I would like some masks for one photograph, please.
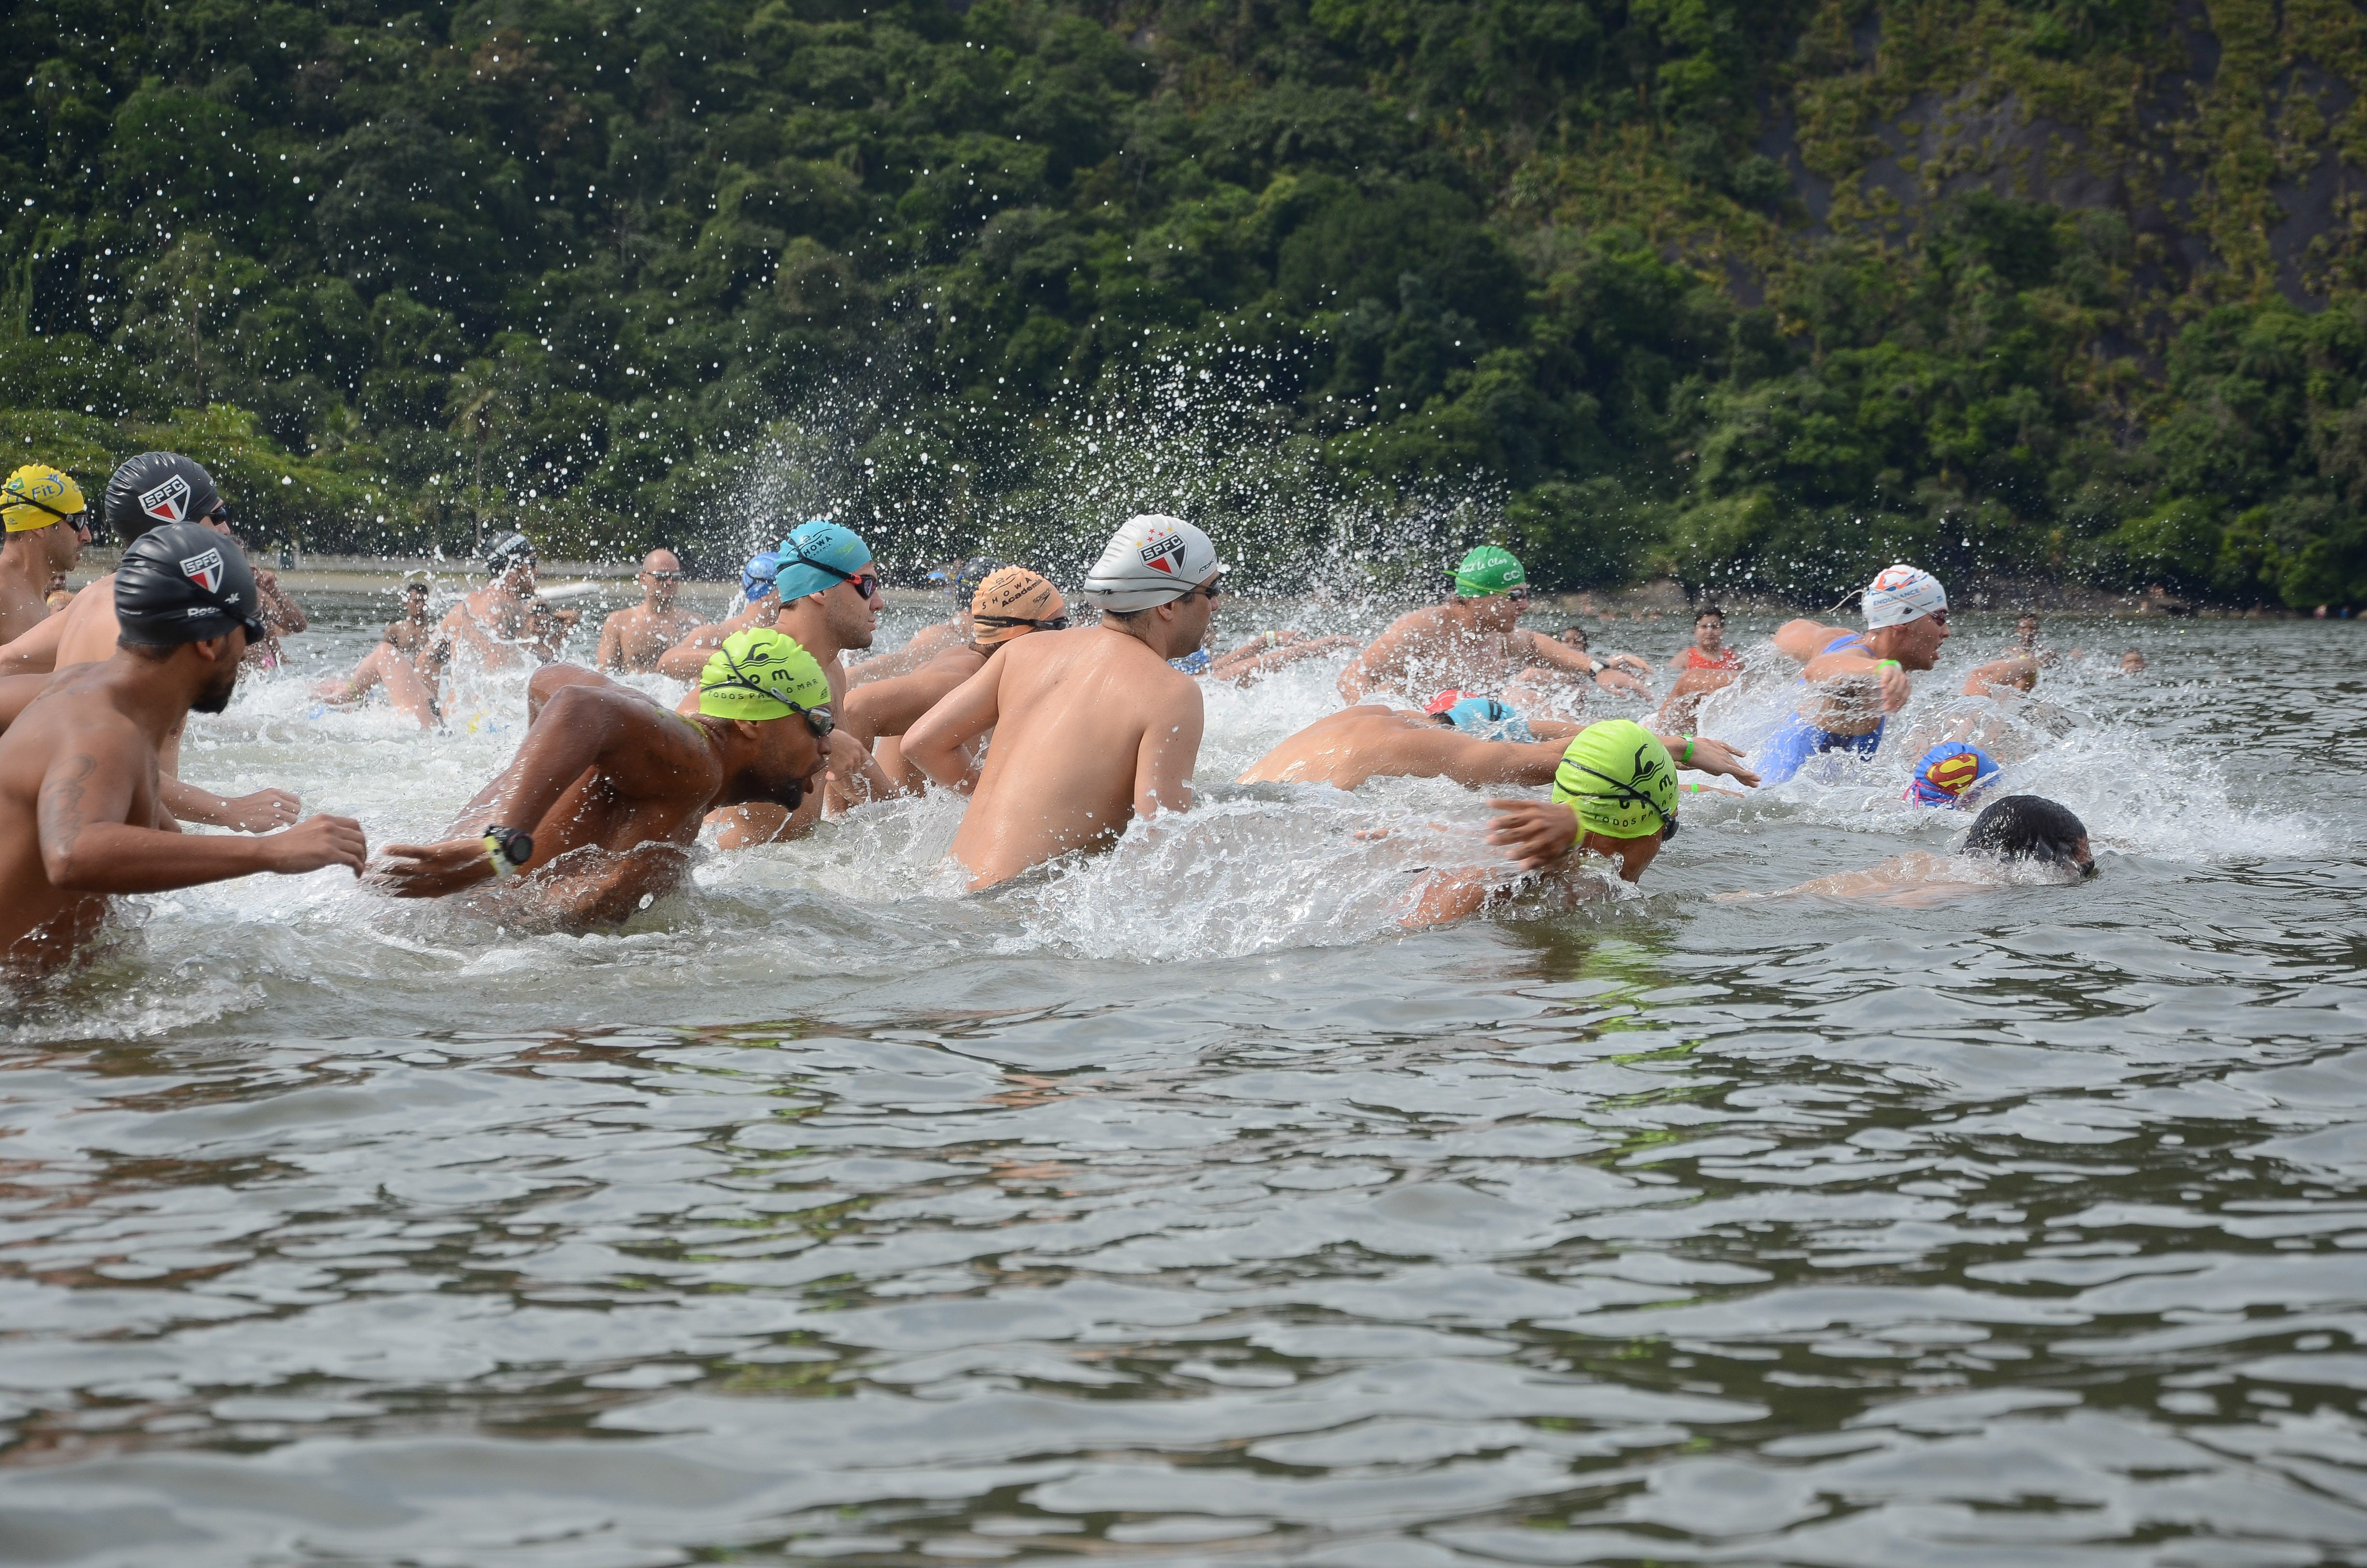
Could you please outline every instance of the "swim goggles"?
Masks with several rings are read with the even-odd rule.
[[[975,625],[994,629],[1026,627],[1040,631],[1056,631],[1069,629],[1071,623],[1066,615],[1046,619],[1033,619],[973,613],[972,619]]]
[[[6,504],[9,506],[29,506],[62,522],[69,524],[86,544],[93,535],[93,526],[88,509],[71,513],[62,511],[30,496],[12,494]]]
[[[876,573],[852,574],[807,555],[800,550],[793,550],[790,555],[781,558],[784,565],[792,560],[828,574],[853,586],[861,597],[868,600],[877,597],[883,586]]]
[[[1652,812],[1661,824],[1659,835],[1663,842],[1673,838],[1678,831],[1678,819],[1676,815],[1664,810],[1648,795],[1622,781],[1566,757],[1562,765],[1598,778],[1610,785],[1617,798],[1641,804]]]

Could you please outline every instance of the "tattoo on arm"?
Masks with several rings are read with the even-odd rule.
[[[38,798],[38,821],[40,836],[62,852],[70,855],[83,827],[86,825],[84,808],[87,784],[96,770],[96,758],[87,754],[77,754],[44,780]]]

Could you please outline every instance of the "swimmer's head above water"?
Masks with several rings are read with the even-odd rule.
[[[198,522],[226,537],[229,531],[229,514],[211,475],[198,462],[177,452],[150,451],[129,459],[113,472],[102,500],[102,519],[127,546],[154,528],[185,522]]]
[[[1021,566],[1003,566],[985,578],[975,590],[969,604],[973,631],[971,642],[981,649],[991,648],[1033,631],[1066,630],[1069,624],[1064,599],[1048,579]]]
[[[1948,605],[1944,588],[1931,573],[1899,562],[1880,572],[1863,595],[1862,607],[1869,633],[1869,643],[1882,658],[1895,660],[1908,671],[1931,669],[1948,633]]]
[[[1468,551],[1452,572],[1452,588],[1457,604],[1476,608],[1478,623],[1490,631],[1510,631],[1529,602],[1529,588],[1524,568],[1517,558],[1499,546],[1480,545]]]
[[[733,633],[710,655],[699,676],[697,709],[701,716],[745,724],[764,742],[764,786],[770,794],[794,811],[801,801],[805,787],[824,760],[823,743],[835,728],[832,688],[819,663],[795,639],[770,628],[751,628]],[[803,721],[796,726],[774,722],[792,716]]]
[[[2033,861],[2091,878],[2098,874],[2086,828],[2078,817],[2061,804],[2037,796],[2013,795],[1993,801],[1976,819],[1961,849],[1965,855],[2007,861]]]
[[[1484,739],[1529,743],[1535,738],[1523,714],[1501,699],[1467,694],[1456,689],[1440,692],[1426,708],[1426,712],[1439,723]]]
[[[1636,881],[1678,828],[1676,767],[1659,738],[1632,721],[1617,720],[1589,725],[1570,740],[1555,778],[1551,798],[1573,812],[1579,830],[1578,845],[1619,861],[1623,880]]]
[[[485,558],[485,570],[496,584],[522,596],[534,592],[538,561],[534,546],[523,533],[512,532],[488,549]]]
[[[1912,804],[1929,807],[1959,808],[1969,804],[1998,774],[1998,765],[1982,750],[1964,743],[1947,742],[1933,745],[1916,763],[1904,798]]]

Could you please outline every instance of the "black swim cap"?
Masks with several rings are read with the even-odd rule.
[[[1965,852],[2009,859],[2032,858],[2068,865],[2073,863],[2078,841],[2089,835],[2084,824],[2070,810],[2050,800],[2030,795],[2012,795],[1996,801],[1982,811],[1975,820],[1964,846]]]
[[[116,470],[105,491],[102,506],[103,519],[127,546],[154,527],[205,519],[222,507],[221,496],[209,472],[194,460],[178,453],[152,451],[129,459]]]
[[[255,577],[238,543],[201,523],[185,522],[156,527],[129,546],[117,570],[113,598],[122,642],[164,647],[220,637],[243,625],[252,644],[267,635],[257,615],[259,598]]]
[[[488,574],[499,576],[519,559],[536,560],[536,551],[524,533],[513,532],[490,548],[484,560]]]

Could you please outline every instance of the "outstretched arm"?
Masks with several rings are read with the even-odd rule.
[[[993,659],[912,723],[902,737],[902,756],[935,784],[967,794],[975,788],[980,767],[972,763],[967,747],[994,728],[999,719],[999,684],[1002,660]]]
[[[2014,655],[1979,665],[1970,673],[1962,689],[1965,696],[1996,696],[2009,693],[2026,693],[2033,689],[2037,682],[2040,665],[2037,658],[2027,655]]]
[[[54,888],[99,894],[154,892],[195,886],[262,871],[297,873],[341,863],[359,872],[366,855],[366,840],[357,821],[321,815],[282,833],[254,839],[189,835],[126,824],[139,778],[150,762],[129,734],[112,739],[85,737],[51,764],[38,792],[38,827],[45,872]]]
[[[1344,668],[1336,685],[1343,699],[1351,705],[1361,704],[1373,688],[1389,687],[1403,669],[1405,634],[1394,629],[1381,635]]]
[[[159,800],[177,821],[228,827],[241,833],[260,834],[294,824],[300,815],[300,798],[292,792],[274,788],[234,798],[224,798],[167,774],[159,776]]]
[[[1740,762],[1747,753],[1709,736],[1657,735],[1679,767],[1732,778],[1754,789],[1760,782],[1760,776]]]
[[[624,664],[623,642],[620,622],[628,611],[617,611],[604,619],[595,653],[595,666],[603,671],[622,668]]]
[[[494,877],[494,868],[481,837],[470,835],[474,824],[497,824],[533,833],[567,789],[602,756],[637,716],[633,708],[660,711],[643,700],[601,681],[567,685],[551,693],[509,767],[472,801],[457,835],[429,846],[391,845],[374,873],[398,897],[438,897]],[[547,837],[537,843],[523,869],[549,862],[556,849]]]

